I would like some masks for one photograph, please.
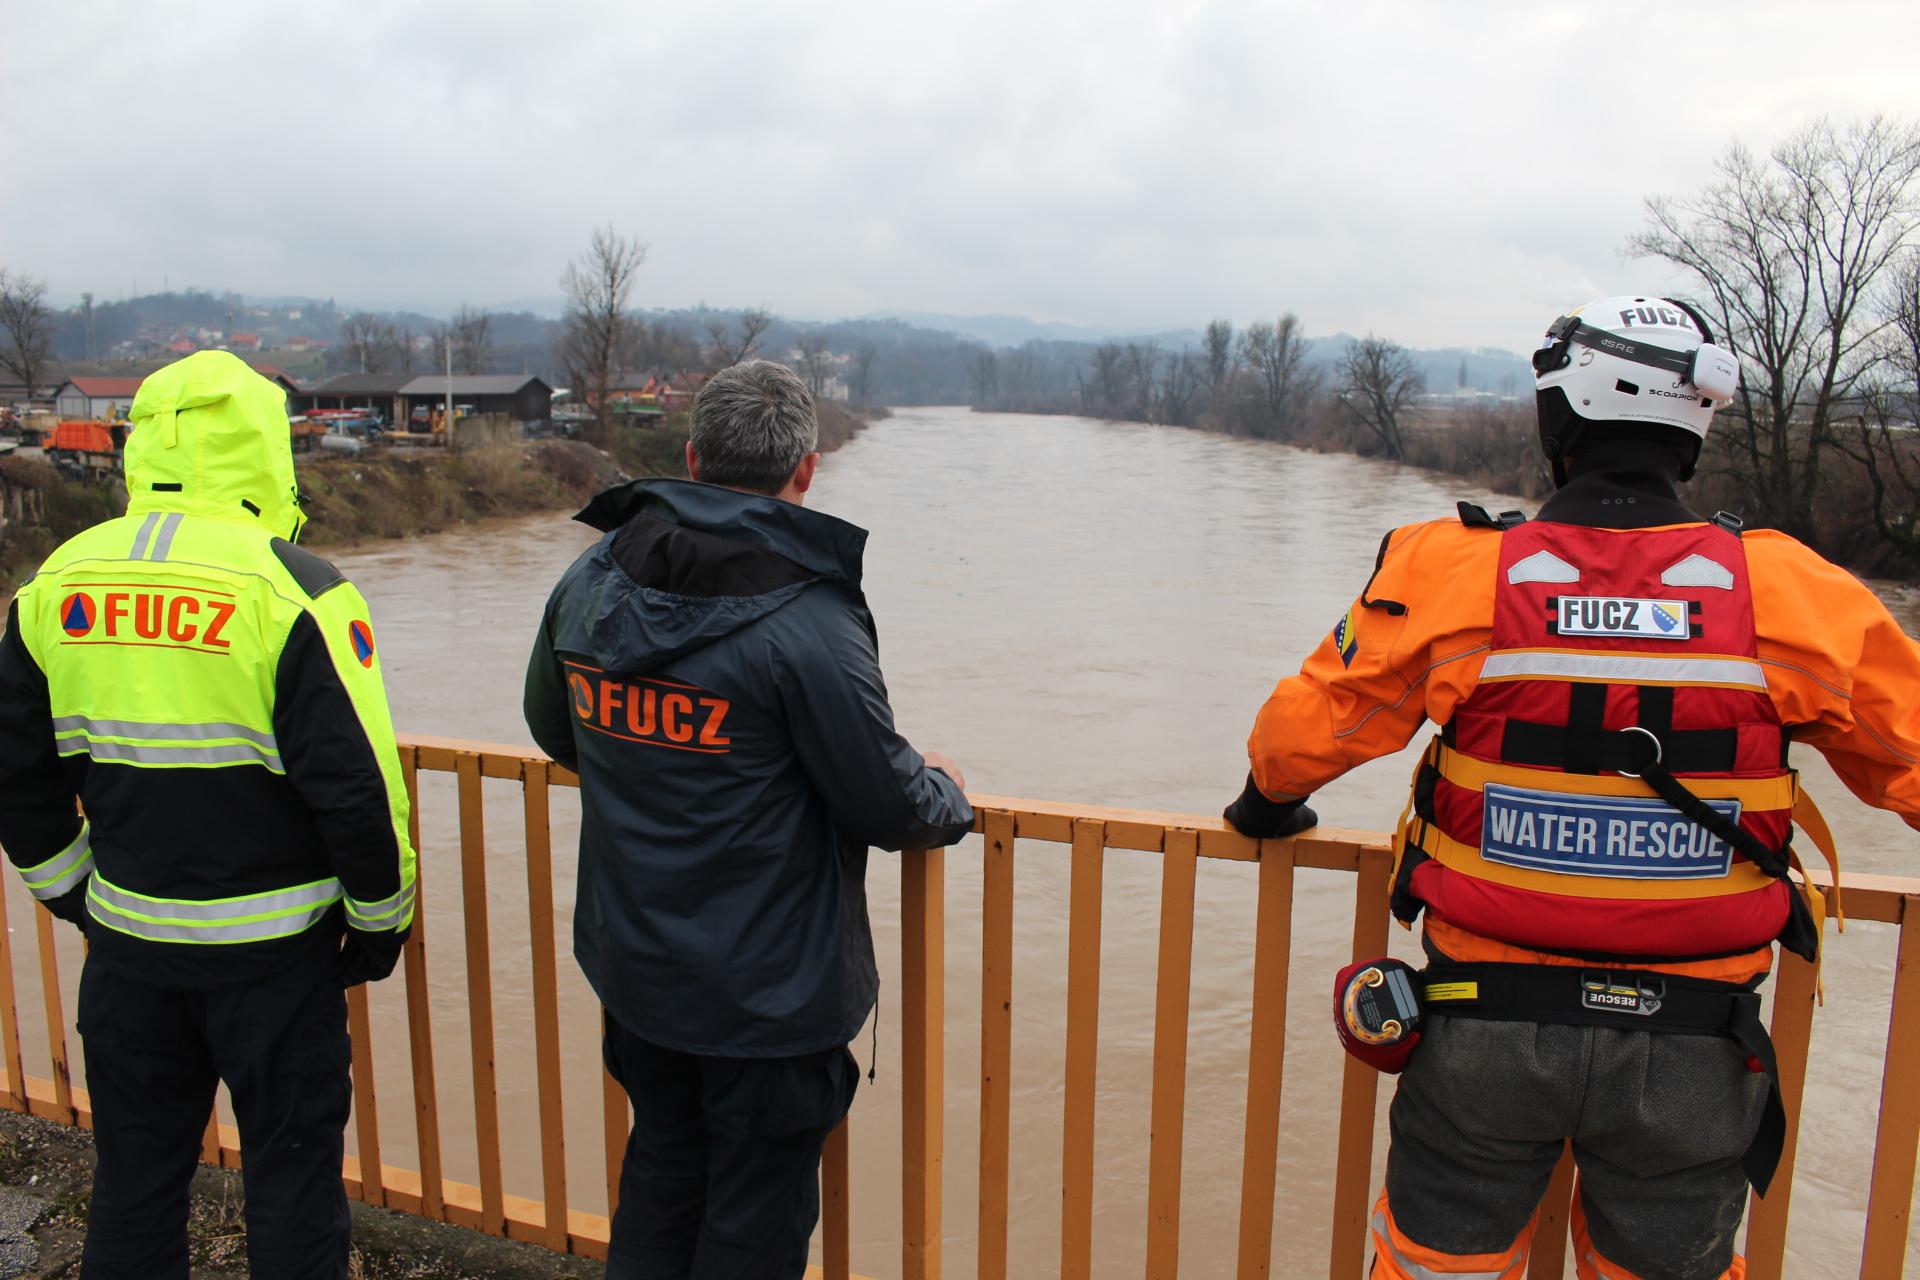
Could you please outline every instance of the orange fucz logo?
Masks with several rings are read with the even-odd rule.
[[[649,678],[620,679],[608,676],[600,669],[567,661],[567,682],[573,711],[582,725],[593,732],[623,740],[705,754],[726,754],[732,741],[722,731],[732,703],[691,685]]]
[[[90,591],[75,591],[62,602],[60,617],[67,644],[97,644],[181,648],[223,654],[231,650],[231,641],[224,633],[237,607],[230,593],[168,585],[89,583]]]

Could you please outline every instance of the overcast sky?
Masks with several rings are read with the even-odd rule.
[[[342,305],[445,307],[546,296],[595,224],[611,224],[652,246],[635,302],[647,306],[764,304],[789,315],[838,316],[901,309],[1166,328],[1297,311],[1310,333],[1377,331],[1415,345],[1529,346],[1554,314],[1595,296],[1661,286],[1656,268],[1620,256],[1647,194],[1693,191],[1731,139],[1763,148],[1817,113],[1920,115],[1920,4],[1817,0],[1708,3],[1227,2],[797,3],[187,3],[0,0],[0,264],[47,278],[58,299],[183,287],[335,297]]]

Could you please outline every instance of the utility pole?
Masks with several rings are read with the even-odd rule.
[[[457,436],[455,430],[453,394],[452,350],[451,332],[443,344],[445,359],[445,396],[444,421],[447,433],[447,443],[450,452],[457,452]]]

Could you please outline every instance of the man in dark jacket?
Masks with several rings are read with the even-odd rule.
[[[847,1047],[874,1007],[879,986],[863,890],[868,848],[934,848],[957,840],[973,822],[959,770],[943,755],[921,755],[895,731],[860,581],[866,531],[801,506],[817,465],[815,412],[805,386],[784,366],[753,360],[717,373],[698,394],[686,458],[691,481],[641,480],[600,494],[577,518],[607,534],[572,565],[553,592],[535,642],[525,687],[525,718],[540,747],[581,775],[583,812],[574,952],[606,1010],[604,1056],[635,1107],[609,1252],[609,1277],[801,1277],[818,1211],[817,1167],[825,1139],[849,1109],[858,1073]]]

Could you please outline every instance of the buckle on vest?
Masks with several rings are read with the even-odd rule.
[[[1651,759],[1641,763],[1637,769],[1621,769],[1616,771],[1621,777],[1640,778],[1647,769],[1660,764],[1663,758],[1663,746],[1658,736],[1643,726],[1634,725],[1618,731],[1623,735],[1639,734],[1645,737],[1652,745],[1653,753]]]

